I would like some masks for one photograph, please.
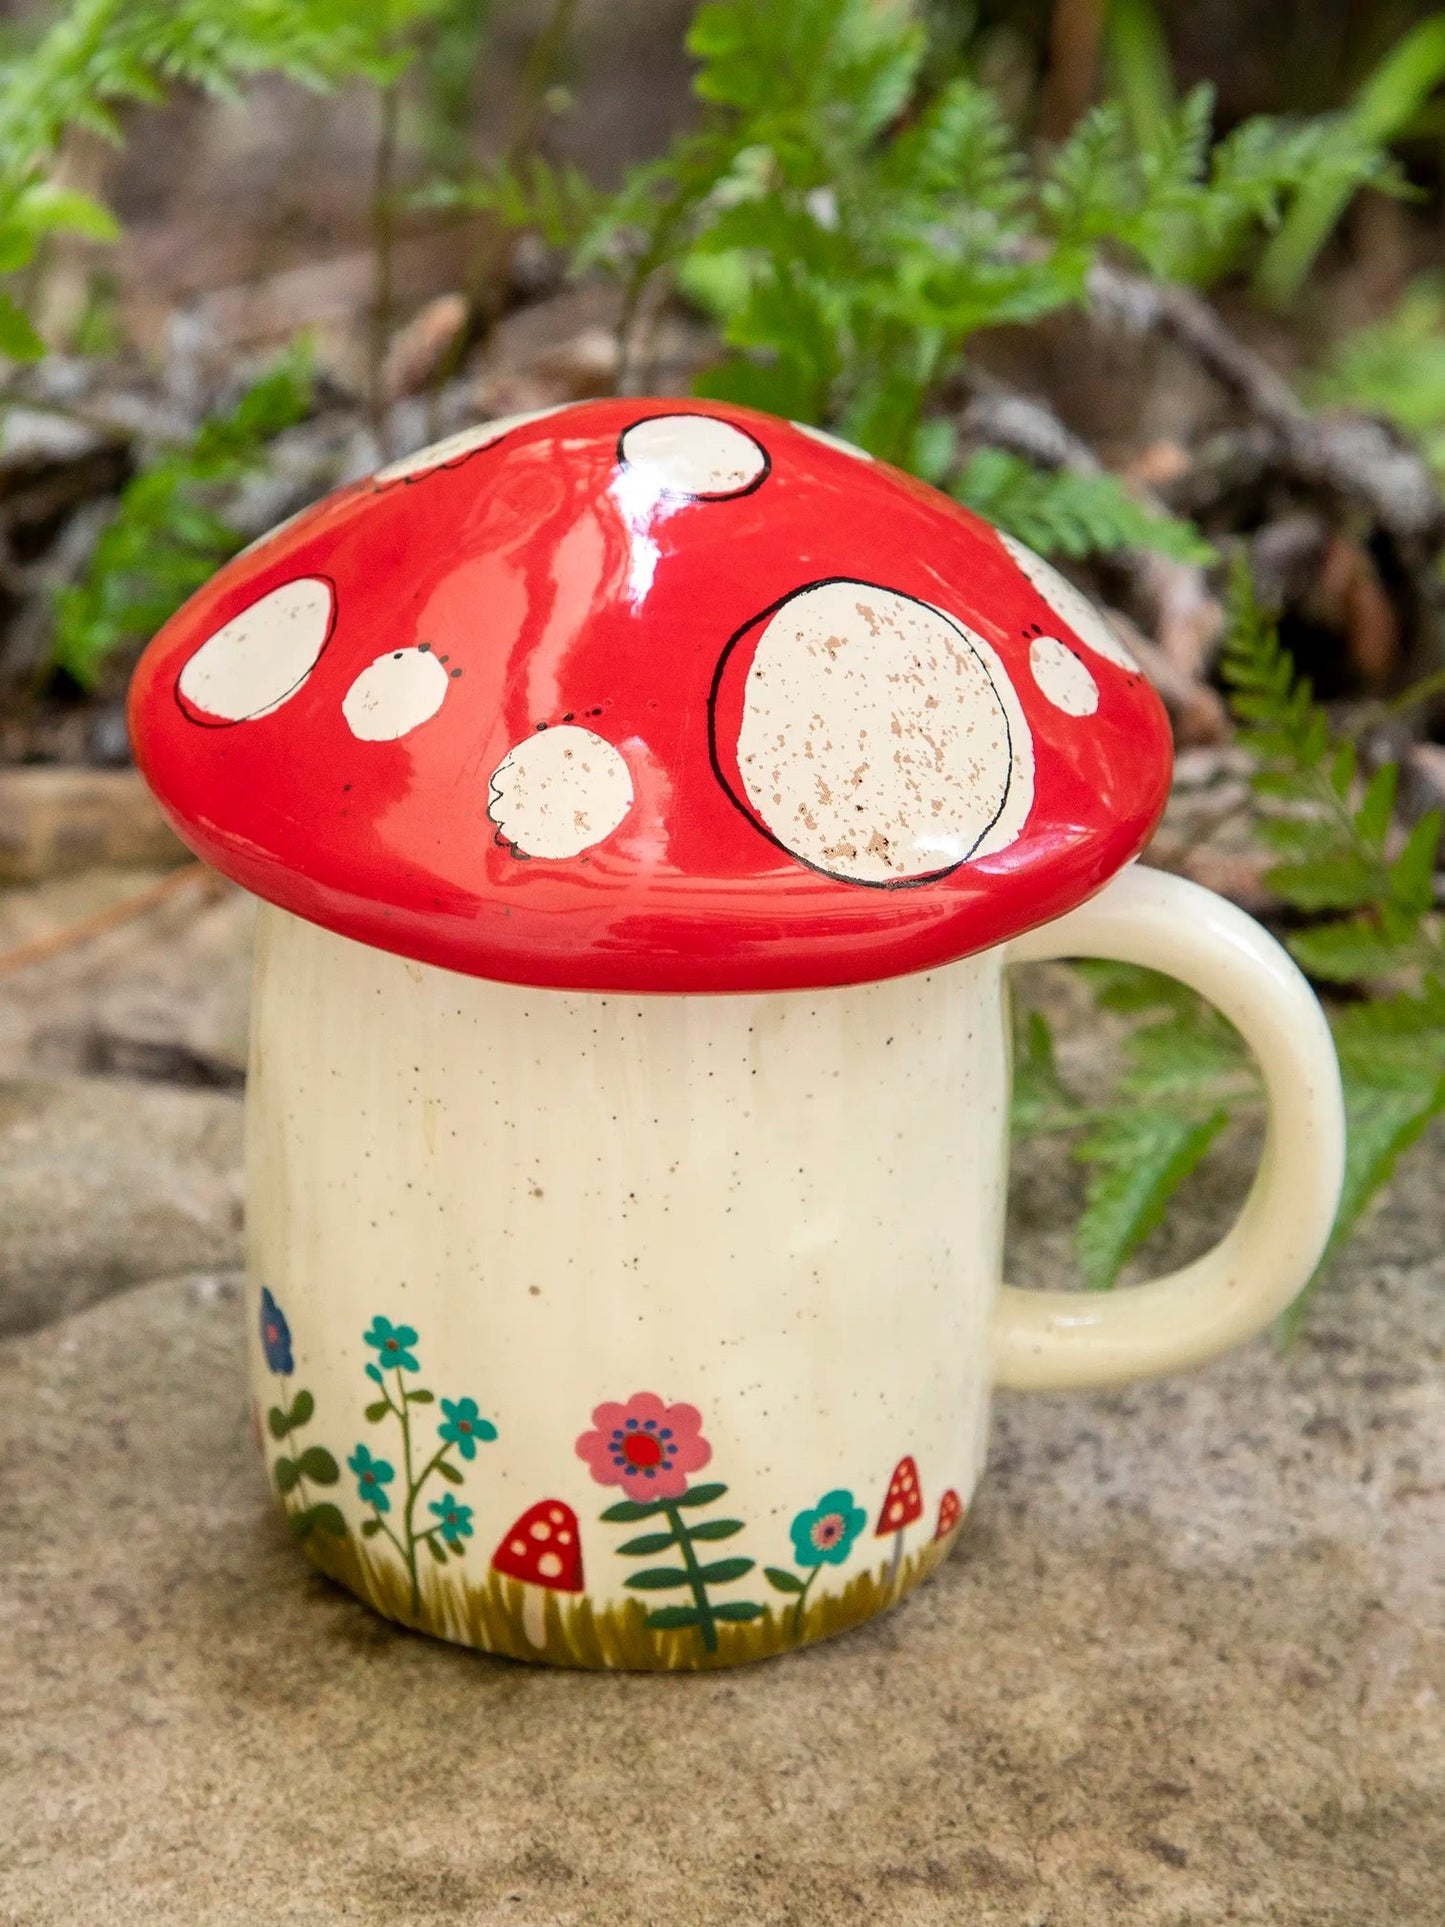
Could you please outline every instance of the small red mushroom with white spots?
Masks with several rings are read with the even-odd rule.
[[[905,1455],[895,1468],[875,1527],[875,1537],[893,1536],[893,1549],[890,1561],[888,1579],[890,1587],[896,1583],[902,1557],[903,1537],[907,1527],[923,1516],[923,1505],[916,1465],[912,1455]]]
[[[496,1548],[491,1563],[494,1570],[523,1584],[523,1629],[530,1643],[540,1650],[546,1646],[546,1593],[581,1593],[584,1584],[581,1545],[576,1513],[563,1501],[546,1498],[530,1507],[512,1526]]]
[[[953,1488],[945,1489],[940,1501],[937,1522],[934,1538],[935,1543],[945,1540],[958,1528],[962,1517],[963,1508],[958,1494]]]

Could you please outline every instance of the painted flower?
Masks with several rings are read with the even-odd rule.
[[[440,1530],[448,1545],[456,1548],[462,1539],[472,1537],[472,1507],[460,1503],[448,1493],[439,1501],[430,1503],[429,1511],[440,1520]]]
[[[794,1519],[790,1529],[795,1559],[802,1567],[816,1567],[825,1563],[835,1565],[843,1563],[867,1523],[866,1511],[855,1504],[853,1494],[846,1489],[835,1489],[823,1495],[813,1509],[801,1511]]]
[[[359,1495],[363,1502],[372,1505],[380,1514],[390,1510],[390,1500],[384,1488],[394,1480],[395,1474],[393,1466],[383,1459],[375,1458],[364,1444],[358,1444],[346,1463],[357,1478]]]
[[[394,1325],[384,1317],[375,1316],[370,1327],[364,1334],[365,1342],[378,1352],[380,1366],[412,1371],[419,1370],[418,1361],[410,1348],[416,1344],[418,1335],[415,1329],[406,1325]],[[368,1365],[368,1375],[380,1380],[377,1368]]]
[[[688,1403],[668,1405],[654,1393],[640,1391],[625,1403],[601,1403],[592,1414],[594,1429],[581,1434],[574,1448],[599,1484],[620,1486],[636,1499],[676,1499],[686,1490],[688,1474],[705,1466],[711,1458],[711,1446],[701,1434],[701,1413]]]
[[[440,1401],[445,1420],[438,1428],[439,1437],[457,1446],[463,1458],[469,1461],[475,1457],[477,1440],[489,1442],[498,1438],[497,1429],[491,1422],[480,1416],[477,1401],[467,1398],[451,1401],[444,1398]]]
[[[266,1364],[272,1372],[281,1375],[290,1374],[294,1369],[291,1335],[288,1322],[269,1289],[263,1287],[260,1299],[259,1328]]]

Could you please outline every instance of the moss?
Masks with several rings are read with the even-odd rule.
[[[524,1585],[492,1570],[481,1584],[453,1572],[431,1571],[421,1577],[421,1611],[412,1613],[409,1575],[394,1561],[379,1556],[360,1540],[313,1534],[305,1541],[305,1553],[327,1574],[390,1619],[439,1638],[517,1659],[569,1667],[639,1670],[690,1670],[728,1666],[776,1655],[848,1630],[897,1603],[938,1566],[958,1537],[955,1532],[908,1555],[891,1578],[886,1564],[858,1574],[839,1592],[807,1601],[798,1628],[795,1606],[783,1603],[752,1622],[719,1626],[717,1652],[706,1653],[694,1628],[665,1632],[647,1626],[645,1605],[635,1600],[598,1608],[587,1596],[545,1595],[543,1646],[534,1645],[524,1625]]]

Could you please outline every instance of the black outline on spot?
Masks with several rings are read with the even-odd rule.
[[[172,694],[177,707],[186,720],[199,727],[211,729],[224,729],[255,720],[263,720],[289,702],[313,675],[333,637],[339,615],[339,596],[335,580],[329,575],[314,570],[275,584],[210,633],[177,670],[172,687]],[[199,714],[190,706],[192,700],[181,693],[180,682],[184,672],[207,645],[226,627],[270,596],[296,582],[319,581],[326,585],[330,598],[330,610],[326,630],[316,656],[301,677],[280,697],[260,710],[241,717],[229,718]]]
[[[743,499],[758,490],[772,473],[772,459],[768,450],[751,431],[721,415],[699,410],[668,409],[648,414],[629,423],[619,433],[616,446],[616,463],[619,470],[625,472],[638,466],[626,456],[623,445],[628,434],[651,421],[666,421],[680,419],[695,419],[720,423],[732,429],[750,441],[762,457],[763,465],[760,473],[744,487],[721,492],[699,493],[665,486],[662,493],[675,500],[715,503]]]
[[[544,721],[535,725],[532,735],[515,741],[487,778],[488,792],[485,814],[494,826],[492,842],[497,848],[507,851],[516,861],[570,862],[587,860],[587,854],[619,830],[636,804],[636,784],[630,764],[617,745],[598,733],[564,717],[559,724],[551,725]],[[624,764],[632,794],[623,818],[608,832],[569,857],[541,857],[522,848],[504,835],[501,825],[492,812],[493,805],[504,801],[496,779],[500,770],[517,750],[552,727],[574,727],[615,752]]]
[[[967,863],[997,823],[1007,803],[1014,781],[1014,751],[1008,707],[999,691],[987,664],[959,622],[935,605],[896,587],[843,575],[835,575],[805,583],[787,592],[742,625],[727,641],[714,673],[707,701],[709,758],[714,774],[730,801],[769,842],[807,869],[837,882],[874,890],[908,889],[943,879]],[[876,880],[862,878],[831,870],[793,850],[765,824],[750,801],[736,793],[723,770],[719,753],[717,707],[727,667],[736,647],[752,629],[766,623],[791,601],[818,588],[844,584],[895,596],[939,617],[952,627],[978,662],[1000,708],[1008,750],[1006,777],[998,807],[966,853],[954,862],[923,875]]]
[[[497,448],[514,434],[533,426],[550,416],[563,412],[573,404],[559,404],[539,410],[528,412],[532,419],[515,423],[490,440],[481,443],[448,460],[434,463],[424,468],[385,480],[378,479],[380,471],[374,472],[369,479],[372,493],[387,492],[395,488],[415,486],[438,473],[457,469],[475,457]],[[459,435],[470,431],[457,429],[454,433]],[[495,424],[476,424],[480,429]],[[425,453],[424,448],[413,452],[418,455]],[[405,461],[411,457],[397,458]]]

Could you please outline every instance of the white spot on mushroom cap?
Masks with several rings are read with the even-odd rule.
[[[862,461],[872,463],[875,459],[870,452],[830,432],[802,422],[795,421],[790,424],[802,434],[823,445]]]
[[[540,1576],[547,1579],[555,1579],[561,1576],[563,1569],[563,1562],[560,1556],[554,1552],[548,1551],[541,1554],[536,1563],[536,1569]]]
[[[561,725],[538,732],[514,746],[492,774],[489,813],[502,838],[521,855],[552,859],[569,858],[602,841],[622,823],[633,803],[632,776],[620,751],[593,732],[576,725]]]
[[[1093,714],[1098,707],[1099,695],[1097,683],[1087,667],[1064,643],[1055,637],[1044,636],[1033,639],[1030,650],[1030,667],[1035,683],[1048,701],[1065,713],[1077,717]]]
[[[1051,564],[1013,536],[1000,533],[1000,538],[1008,552],[1050,608],[1087,647],[1124,670],[1137,673],[1137,664],[1104,615],[1080,590]]]
[[[437,468],[455,464],[498,441],[509,432],[560,411],[561,405],[497,418],[459,431],[387,465],[375,473],[373,481],[380,485],[419,477]]]
[[[332,585],[320,577],[302,577],[280,585],[263,595],[213,633],[187,661],[178,677],[177,690],[184,703],[207,719],[228,722],[251,720],[271,713],[303,687],[330,634],[334,608]]]
[[[785,849],[825,873],[861,883],[889,884],[935,875],[1011,844],[1024,825],[1033,799],[1033,747],[1021,706],[996,655],[981,638],[942,612],[898,592],[856,581],[834,581],[799,590],[767,620],[747,674],[736,761],[748,799],[761,821]]]
[[[391,741],[402,737],[437,713],[445,698],[451,680],[447,669],[435,653],[424,646],[388,652],[372,661],[353,681],[342,702],[343,715],[353,735],[363,741]]]
[[[749,491],[768,473],[769,459],[761,445],[748,433],[719,418],[700,414],[671,414],[638,421],[623,432],[619,454],[628,468],[641,470],[663,492],[704,500],[722,499]]]

